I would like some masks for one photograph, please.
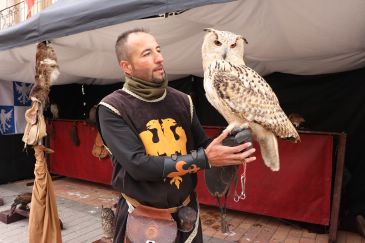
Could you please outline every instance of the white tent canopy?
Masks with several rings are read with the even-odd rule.
[[[68,35],[51,38],[58,57],[61,75],[56,84],[75,83],[112,83],[120,80],[122,74],[117,64],[114,49],[115,40],[120,33],[134,27],[143,27],[149,30],[156,38],[161,46],[165,61],[165,68],[170,80],[192,74],[202,77],[201,48],[204,34],[203,29],[209,27],[234,32],[242,35],[249,41],[246,46],[245,63],[263,75],[278,72],[307,75],[340,72],[365,67],[365,0],[353,0],[345,2],[338,0],[306,1],[276,0],[242,0],[237,1],[200,6],[166,18],[162,17],[149,18],[130,21]],[[0,80],[11,81],[34,82],[35,49],[36,43],[0,51]],[[53,11],[57,9],[54,5]]]

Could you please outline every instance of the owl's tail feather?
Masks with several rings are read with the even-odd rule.
[[[288,141],[293,142],[295,143],[300,142],[300,137],[296,129],[292,123],[291,123],[289,119],[287,119],[284,123],[283,121],[283,126],[280,127],[285,127],[285,129],[283,129],[280,131],[275,132],[278,136]]]
[[[301,141],[299,136],[297,137],[291,136],[293,137],[288,137],[282,138],[287,141],[296,143]]]
[[[257,136],[257,140],[260,145],[261,154],[265,164],[267,166],[273,171],[279,171],[280,167],[280,163],[278,145],[277,139],[275,135],[271,132],[265,129],[265,131],[259,134],[261,135]]]

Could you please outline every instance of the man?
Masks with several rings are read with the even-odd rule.
[[[98,119],[99,129],[105,144],[112,153],[113,169],[112,186],[121,191],[123,196],[118,203],[116,218],[116,231],[113,242],[123,242],[125,236],[128,213],[128,208],[133,209],[136,203],[157,208],[177,209],[183,206],[188,206],[197,211],[198,207],[194,192],[197,181],[196,172],[201,169],[206,169],[212,166],[237,165],[246,162],[255,161],[255,157],[251,156],[256,149],[241,152],[252,144],[248,143],[233,147],[226,147],[221,144],[222,140],[227,137],[228,131],[224,132],[210,143],[205,134],[198,120],[189,96],[167,86],[167,81],[163,65],[164,61],[158,44],[153,36],[142,29],[134,29],[121,34],[118,38],[116,44],[116,51],[120,67],[125,75],[125,83],[122,90],[118,90],[104,98],[98,107]],[[184,242],[189,237],[195,242],[202,242],[202,233],[200,224],[196,224],[197,230],[189,232],[178,231],[176,242]],[[177,213],[172,213],[173,218],[177,221]]]

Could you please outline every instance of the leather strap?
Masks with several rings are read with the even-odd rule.
[[[186,206],[191,202],[190,194],[183,202],[180,206],[176,207],[167,208],[167,210],[171,213],[176,213],[179,208]],[[127,194],[122,193],[121,194],[125,200],[127,200],[129,204],[130,204],[134,207],[141,205],[141,203],[135,199],[126,195]]]

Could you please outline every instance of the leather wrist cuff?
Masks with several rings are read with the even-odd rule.
[[[190,154],[184,155],[173,155],[170,157],[165,157],[164,161],[164,165],[163,178],[167,177],[172,178],[178,176],[182,176],[188,173],[195,173],[199,170],[204,168],[209,167],[208,161],[203,148],[199,148],[198,150],[192,150]]]

